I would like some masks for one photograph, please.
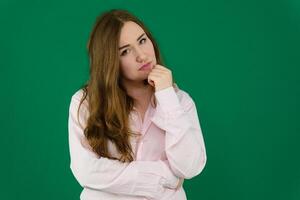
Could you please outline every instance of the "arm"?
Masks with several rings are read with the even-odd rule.
[[[157,126],[166,131],[165,151],[172,171],[179,177],[189,179],[201,173],[206,163],[206,153],[205,146],[195,104],[190,96],[184,92],[180,103],[173,87],[168,87],[155,93],[158,103],[158,107],[152,120]]]
[[[69,133],[69,143],[70,157],[71,161],[70,166],[72,173],[81,186],[93,189],[112,193],[137,196],[143,196],[145,197],[158,199],[163,195],[165,185],[171,186],[175,188],[179,179],[172,172],[168,167],[166,163],[160,160],[158,161],[134,161],[129,163],[125,163],[103,157],[97,156],[88,146],[84,136],[83,129],[80,125],[86,119],[87,108],[82,103],[80,110],[79,118],[80,124],[77,122],[77,111],[79,103],[79,99],[73,96],[72,98],[69,109],[68,129]]]

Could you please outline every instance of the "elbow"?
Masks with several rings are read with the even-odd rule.
[[[83,173],[84,171],[79,169],[79,168],[71,164],[70,167],[72,173],[74,177],[80,185],[82,187],[86,187],[87,183],[86,185],[86,179],[87,175]]]
[[[187,170],[187,171],[184,175],[185,179],[192,179],[194,177],[198,176],[204,169],[207,161],[207,157],[205,151],[203,152],[205,153],[200,154],[199,158],[195,160],[194,164],[192,165],[191,166],[189,170]]]
[[[189,162],[191,163],[187,168],[186,166],[185,170],[180,170],[179,174],[178,172],[178,176],[179,176],[185,179],[190,179],[194,178],[194,177],[199,175],[203,170],[206,164],[207,159],[205,151],[201,151],[203,152],[199,154],[197,158],[194,158],[193,161]]]
[[[192,159],[189,166],[188,165],[188,170],[186,170],[185,179],[190,179],[199,175],[204,169],[206,165],[207,161],[207,157],[206,150],[204,142],[201,138],[196,138],[199,139],[199,144],[195,146],[195,150],[193,154]]]
[[[171,166],[173,172],[179,177],[186,179],[191,179],[199,175],[204,169],[207,161],[207,157],[205,151],[202,151],[197,158],[195,158],[191,163],[190,161],[190,165],[187,166],[187,165],[180,167],[179,166],[175,167],[175,165]]]

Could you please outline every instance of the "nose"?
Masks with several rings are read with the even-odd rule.
[[[147,57],[145,53],[144,54],[143,50],[138,47],[136,49],[136,60],[139,62],[144,62],[145,61]]]

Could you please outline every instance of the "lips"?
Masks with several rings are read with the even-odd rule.
[[[151,63],[151,61],[141,66],[139,69],[140,70],[144,68],[150,67],[149,66]]]

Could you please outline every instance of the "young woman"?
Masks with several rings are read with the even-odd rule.
[[[86,84],[73,94],[70,102],[68,123],[70,156],[71,160],[70,168],[79,184],[84,188],[80,196],[80,200],[127,200],[166,199],[183,200],[187,198],[182,185],[184,179],[190,179],[200,174],[206,163],[206,151],[195,104],[189,94],[179,88],[173,81],[171,70],[164,66],[160,55],[158,46],[150,32],[139,19],[127,11],[114,9],[106,12],[99,16],[91,33],[88,43],[88,49],[90,60],[90,78]]]

